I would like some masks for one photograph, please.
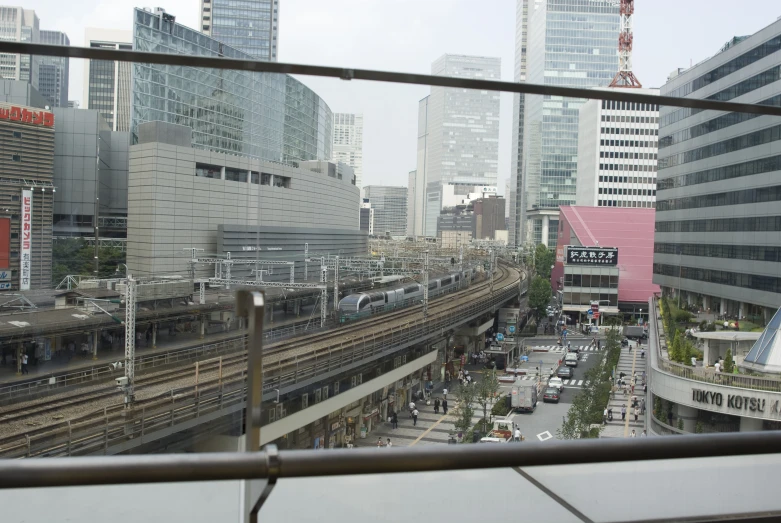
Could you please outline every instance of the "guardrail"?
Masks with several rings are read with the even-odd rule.
[[[245,400],[244,370],[241,376],[226,387],[209,388],[201,384],[196,394],[195,386],[177,390],[163,405],[128,412],[121,403],[107,408],[93,419],[61,423],[45,433],[20,438],[19,443],[6,445],[0,449],[0,457],[7,458],[83,455],[108,452],[109,447],[164,429],[169,430],[177,425],[232,407],[243,408]],[[397,346],[406,346],[454,327],[473,317],[502,304],[517,294],[517,281],[494,291],[493,295],[488,296],[459,310],[459,314],[445,315],[440,319],[415,321],[399,328],[392,328],[379,335],[376,333],[337,347],[329,347],[307,354],[303,357],[295,356],[277,360],[276,366],[265,361],[271,354],[264,357],[264,390],[284,387],[329,372],[349,363],[362,361]],[[266,375],[290,366],[294,369],[271,377]]]

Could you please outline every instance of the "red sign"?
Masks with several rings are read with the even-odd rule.
[[[598,319],[600,317],[600,313],[598,312],[594,312],[593,315],[594,319]]]
[[[466,362],[466,357],[463,353],[460,358],[461,367],[462,366],[464,366]]]
[[[46,111],[30,110],[23,107],[12,106],[10,107],[0,107],[0,120],[7,120],[48,127],[54,127],[54,114],[50,112]]]
[[[592,303],[591,305],[591,309],[594,313],[598,313],[599,309],[599,305],[596,303]]]

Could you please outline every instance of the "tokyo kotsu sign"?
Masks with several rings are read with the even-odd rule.
[[[41,126],[50,127],[54,127],[54,114],[50,112],[37,110],[16,106],[5,107],[0,107],[0,120],[7,120]]]
[[[566,263],[572,265],[606,265],[613,266],[617,265],[618,255],[617,248],[586,247],[572,246],[567,246]]]

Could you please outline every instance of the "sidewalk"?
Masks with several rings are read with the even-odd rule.
[[[629,437],[634,429],[638,438],[646,427],[646,416],[653,408],[648,398],[643,392],[642,379],[643,371],[647,371],[648,354],[645,358],[640,357],[638,345],[630,341],[631,350],[622,347],[618,364],[616,368],[616,377],[622,372],[626,373],[625,382],[632,384],[633,369],[637,374],[637,383],[634,394],[638,399],[639,406],[645,397],[646,402],[646,414],[640,414],[636,423],[634,419],[634,411],[631,407],[631,391],[627,394],[617,391],[609,401],[607,407],[613,411],[613,422],[608,421],[600,437],[607,438],[620,438]],[[621,408],[625,404],[627,411],[626,421],[621,421]]]

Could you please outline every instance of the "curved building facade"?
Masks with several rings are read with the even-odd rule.
[[[132,110],[131,131],[134,144],[138,139],[138,125],[145,122],[160,121],[188,126],[193,129],[193,147],[218,152],[241,155],[262,160],[289,163],[301,161],[330,159],[332,136],[332,112],[325,102],[312,90],[289,75],[148,64],[132,64]],[[252,60],[256,58],[188,27],[175,23],[172,17],[163,18],[162,14],[136,9],[134,13],[133,49],[139,51]]]

